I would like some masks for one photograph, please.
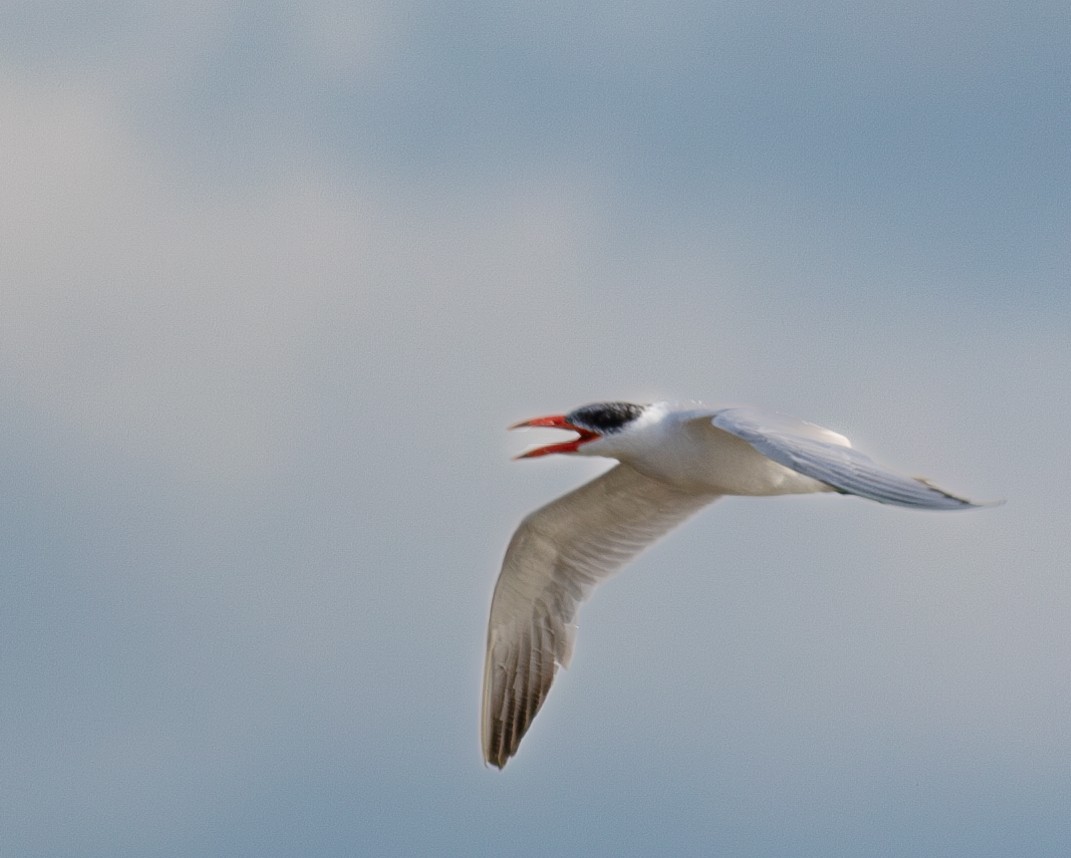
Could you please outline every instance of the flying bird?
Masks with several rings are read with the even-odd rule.
[[[527,515],[511,538],[492,597],[483,682],[481,736],[484,761],[501,769],[514,754],[546,698],[559,666],[567,667],[573,651],[577,609],[597,585],[614,574],[644,549],[703,507],[724,495],[764,496],[828,492],[855,495],[883,503],[922,509],[959,510],[983,506],[941,489],[926,480],[898,475],[853,448],[845,436],[808,422],[747,407],[712,408],[697,404],[604,402],[583,406],[569,413],[527,420],[512,427],[552,427],[576,432],[577,438],[528,450],[516,458],[530,459],[555,453],[612,458],[619,462],[604,474]]]

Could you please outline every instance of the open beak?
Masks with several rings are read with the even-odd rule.
[[[514,459],[524,459],[533,458],[555,453],[575,453],[582,444],[601,437],[598,433],[570,424],[564,415],[553,415],[520,422],[508,428],[513,429],[535,427],[547,427],[564,429],[578,433],[579,437],[567,442],[542,446],[534,448],[518,455]]]

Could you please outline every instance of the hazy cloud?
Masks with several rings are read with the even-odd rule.
[[[7,166],[0,217],[0,470],[5,486],[0,517],[3,829],[17,855],[387,853],[806,854],[852,852],[1062,855],[1067,846],[1070,587],[1065,568],[1068,289],[1067,18],[1058,4],[821,5],[807,15],[724,4],[514,8],[491,4],[203,4],[173,10],[136,4],[12,4],[0,16],[0,148]],[[577,655],[515,761],[503,775],[480,768],[476,718],[485,615],[502,548],[520,516],[598,469],[590,462],[508,463],[523,442],[502,431],[511,421],[603,398],[751,401],[831,425],[883,460],[1008,506],[965,516],[919,515],[835,497],[719,503],[606,587],[583,613]]]

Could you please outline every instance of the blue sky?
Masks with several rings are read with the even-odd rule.
[[[749,4],[227,3],[205,0],[182,9],[141,3],[12,3],[0,12],[0,148],[6,167],[0,206],[0,683],[0,823],[3,855],[149,856],[423,854],[1064,855],[1071,846],[1071,585],[1067,571],[1071,332],[1071,13],[1065,3],[825,3],[783,10]],[[481,766],[476,724],[486,611],[506,540],[525,512],[599,471],[596,462],[508,460],[531,439],[507,435],[506,424],[599,399],[737,401],[787,411],[846,433],[880,460],[1005,507],[961,515],[915,513],[838,497],[727,500],[712,507],[611,581],[582,612],[576,653],[516,758],[502,773]]]

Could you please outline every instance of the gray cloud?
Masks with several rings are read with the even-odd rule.
[[[376,854],[520,852],[810,854],[849,851],[1061,854],[1067,843],[1068,590],[1064,565],[1068,241],[1061,230],[1057,44],[1061,26],[1041,5],[963,20],[956,4],[775,21],[735,8],[635,6],[604,21],[564,7],[536,13],[470,4],[449,20],[431,7],[248,7],[211,4],[149,15],[135,4],[88,6],[67,22],[47,6],[32,27],[8,11],[0,146],[10,167],[0,218],[0,471],[4,476],[2,646],[3,828],[17,854]],[[754,401],[841,428],[882,459],[1008,506],[966,516],[917,515],[839,498],[722,502],[639,561],[584,610],[577,654],[514,764],[501,776],[479,767],[475,723],[485,610],[502,548],[519,516],[590,474],[591,463],[508,463],[522,442],[503,433],[509,422],[603,397]]]

